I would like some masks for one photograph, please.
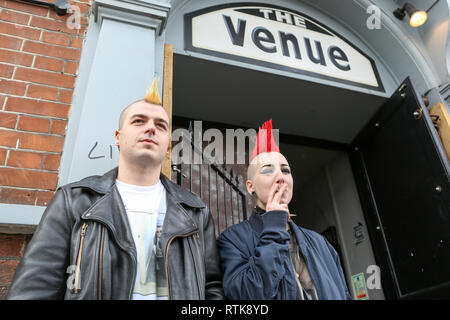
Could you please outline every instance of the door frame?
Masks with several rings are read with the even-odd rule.
[[[394,269],[393,262],[388,247],[374,195],[371,187],[370,180],[365,164],[362,151],[358,147],[365,138],[374,133],[374,129],[380,121],[381,116],[386,119],[397,110],[393,108],[387,115],[383,114],[383,107],[378,111],[351,144],[349,150],[349,157],[358,191],[361,204],[366,222],[376,261],[382,271],[380,276],[386,299],[408,299],[437,290],[450,288],[450,281],[445,283],[410,293],[402,294],[400,288]],[[438,134],[434,128],[432,120],[422,98],[418,94],[408,76],[403,83],[386,103],[390,103],[393,99],[400,101],[407,98],[403,90],[409,86],[414,94],[413,98],[421,110],[418,110],[425,123],[435,148],[441,160],[444,169],[449,177],[450,175],[450,165],[444,148]]]

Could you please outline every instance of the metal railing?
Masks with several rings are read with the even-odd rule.
[[[192,124],[189,129],[190,136],[182,135],[182,139],[190,145],[189,164],[172,164],[172,171],[176,173],[176,183],[188,189],[202,198],[208,206],[214,220],[216,233],[217,236],[230,226],[243,221],[247,219],[247,202],[246,193],[240,189],[241,182],[238,175],[233,172],[233,168],[228,169],[224,159],[224,164],[218,164],[216,160],[208,157],[194,144],[192,137]],[[194,152],[201,156],[201,164],[193,164],[193,156]]]

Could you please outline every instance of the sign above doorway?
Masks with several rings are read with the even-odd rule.
[[[316,20],[296,11],[272,5],[252,3],[235,3],[205,8],[185,15],[185,46],[186,50],[271,68],[310,76],[379,91],[384,92],[384,88],[374,61],[357,47],[332,30]]]

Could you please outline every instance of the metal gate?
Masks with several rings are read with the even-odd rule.
[[[246,192],[241,190],[240,186],[243,185],[242,177],[234,173],[232,166],[228,169],[224,159],[223,164],[218,164],[216,160],[208,157],[194,144],[192,137],[192,121],[189,127],[189,136],[183,135],[181,143],[187,143],[189,146],[189,164],[172,164],[172,170],[176,175],[176,183],[201,197],[208,206],[213,217],[215,225],[216,237],[227,228],[233,225],[241,222],[247,219],[247,201]],[[201,157],[201,164],[193,164],[194,153]]]

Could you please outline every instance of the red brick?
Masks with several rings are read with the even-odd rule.
[[[37,134],[21,132],[4,130],[0,129],[0,145],[15,148],[17,144],[17,148],[24,149],[40,151],[57,152],[62,152],[63,145],[64,141],[64,137]]]
[[[64,141],[64,137],[54,136],[49,136],[32,134],[31,137],[26,139],[25,141],[21,140],[19,146],[24,149],[36,150],[41,151],[58,152],[62,152]]]
[[[45,159],[44,164],[44,169],[46,170],[53,171],[57,171],[59,168],[61,157],[60,155],[50,154],[48,154]]]
[[[30,152],[22,151],[10,150],[9,160],[8,158],[7,166],[11,167],[20,168],[37,169],[41,169],[44,155],[41,153]]]
[[[19,135],[18,132],[14,131],[9,131],[0,129],[0,145],[2,146],[11,147],[15,147],[16,145],[17,139],[19,139]]]
[[[33,16],[31,21],[30,24],[31,26],[53,31],[66,32],[67,28],[65,21],[56,21],[52,19],[45,18]]]
[[[8,94],[21,96],[24,95],[26,87],[26,83],[14,81],[4,80],[6,79],[0,79],[0,92],[3,93]]]
[[[15,271],[20,261],[16,260],[0,260],[0,284],[7,285],[9,285],[12,281]]]
[[[25,244],[25,236],[23,235],[8,235],[0,234],[0,256],[5,257],[22,257]]]
[[[27,96],[29,97],[48,100],[52,100],[56,101],[57,99],[58,89],[56,88],[44,86],[35,85],[31,85],[28,87]]]
[[[6,65],[4,64],[0,64],[0,77],[9,78],[11,78],[14,70],[14,66]]]
[[[72,28],[74,29],[72,30],[78,30],[74,28],[84,29],[88,24],[88,21],[85,15],[84,15],[80,13],[77,17],[75,13],[68,17],[68,18],[66,21],[70,23],[72,25],[67,25]]]
[[[38,56],[37,55],[34,65],[34,67],[41,69],[50,70],[48,71],[62,72],[64,62],[65,61],[56,59]]]
[[[54,11],[52,9],[49,13],[48,18],[60,21],[66,22],[70,16],[72,14],[69,14],[61,16],[57,15],[58,14]],[[75,3],[73,3],[73,5],[78,5]],[[50,0],[50,1],[47,2],[55,2]]]
[[[66,133],[66,131],[67,121],[63,120],[52,120],[52,127],[51,132],[52,134],[65,135]]]
[[[59,101],[65,103],[72,103],[73,90],[65,90],[61,89],[60,92]]]
[[[11,128],[11,129],[15,127],[16,122],[17,118],[17,115],[15,114],[10,113],[0,112],[0,127]]]
[[[18,126],[17,129],[25,131],[37,132],[48,133],[50,129],[50,120],[45,118],[41,118],[26,116],[21,116],[19,120]]]
[[[86,29],[86,27],[82,26],[79,30],[75,29],[70,29],[67,25],[65,19],[64,21],[60,21],[44,18],[33,16],[30,23],[31,26],[44,29],[46,30],[62,32],[72,34],[83,34]]]
[[[62,47],[63,46],[58,46],[30,41],[26,41],[23,47],[23,51],[33,53],[59,58],[74,60],[80,60],[81,51],[79,49]]]
[[[64,73],[72,74],[76,74],[78,70],[79,64],[78,62],[73,62],[67,61],[64,69]]]
[[[80,9],[80,13],[85,16],[90,16],[91,10],[91,6],[90,4],[86,4],[76,3],[75,5],[79,7]],[[86,0],[86,2],[90,2],[90,0]]]
[[[46,7],[37,6],[33,4],[29,4],[21,2],[14,1],[8,0],[1,0],[0,3],[0,7],[4,7],[15,10],[33,14],[35,15],[46,16],[48,12],[50,9]]]
[[[37,40],[40,38],[41,30],[36,29],[32,28],[13,24],[0,21],[0,33],[15,36],[26,38],[26,39]]]
[[[0,14],[0,20],[2,20],[11,22],[24,25],[27,25],[29,21],[31,16],[29,14],[25,14],[13,11],[3,9],[1,13]]]
[[[43,101],[39,101],[31,99],[26,99],[14,97],[9,97],[7,101],[5,106],[5,110],[10,111],[21,112],[30,114],[34,114],[50,116],[67,119],[68,118],[69,106],[64,104]]]
[[[16,52],[5,50],[0,49],[0,62],[10,63],[11,64],[27,66],[31,66],[33,59],[33,55],[21,53],[22,52]]]
[[[48,191],[38,191],[37,194],[37,198],[36,205],[39,206],[48,206],[54,195],[54,192]]]
[[[0,149],[0,165],[5,165],[6,158],[7,152],[7,150],[5,149]]]
[[[20,187],[41,189],[48,190],[55,190],[57,185],[58,173],[53,173],[34,171],[24,169],[6,168],[0,168],[0,184],[6,186]]]
[[[37,191],[35,190],[29,190],[9,188],[0,188],[0,203],[18,204],[33,205],[35,204],[37,195]]]
[[[51,43],[51,44],[67,46],[69,45],[71,38],[70,36],[65,34],[53,32],[49,32],[45,31],[43,34],[42,38],[43,42]],[[65,17],[64,15],[64,19],[68,19]]]
[[[10,37],[5,35],[0,35],[0,48],[3,48],[15,50],[19,50],[21,46],[23,40],[14,37]]]
[[[22,80],[32,82],[43,84],[52,85],[71,89],[74,88],[75,77],[70,75],[62,75],[62,74],[30,69],[22,68],[17,68],[14,78],[18,80]]]
[[[84,38],[80,37],[74,37],[72,38],[71,47],[78,48],[82,48],[84,42]]]

